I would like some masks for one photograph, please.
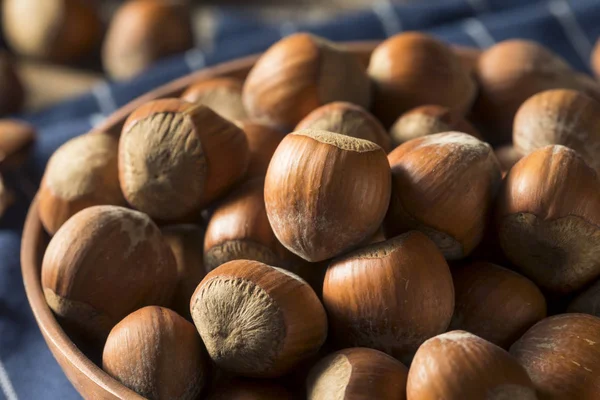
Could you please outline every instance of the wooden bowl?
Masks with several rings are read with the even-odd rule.
[[[63,329],[46,303],[40,280],[42,259],[49,239],[41,224],[38,213],[37,198],[31,204],[24,228],[21,251],[22,273],[27,297],[38,325],[48,346],[69,380],[85,399],[144,399],[108,375],[76,346],[74,342]],[[249,56],[196,72],[165,85],[142,96],[121,108],[105,121],[98,129],[118,136],[123,124],[130,113],[145,102],[160,98],[180,96],[187,87],[196,82],[217,77],[235,77],[243,80],[259,56]],[[367,64],[371,52],[375,46],[376,42],[360,42],[356,43],[348,43],[347,47],[358,55]]]

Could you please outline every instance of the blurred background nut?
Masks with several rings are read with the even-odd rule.
[[[73,215],[86,208],[96,205],[111,205],[124,206],[126,203],[119,185],[117,160],[118,150],[118,139],[111,135],[103,132],[92,132],[72,139],[61,146],[51,157],[46,167],[39,191],[39,214],[43,225],[48,233],[53,234]]]
[[[426,136],[411,140],[398,147],[387,156],[392,169],[392,196],[385,224],[386,235],[390,237],[414,229],[422,231],[434,241],[447,259],[458,259],[466,257],[481,241],[489,213],[501,182],[501,174],[499,164],[490,146],[470,135],[457,132],[448,132]]]
[[[514,147],[522,155],[526,155],[534,150],[548,145],[559,144],[573,149],[579,153],[591,167],[600,172],[600,103],[584,94],[574,90],[556,89],[542,92],[531,97],[522,104],[517,113],[514,120],[513,139]]]
[[[88,55],[97,48],[102,37],[103,29],[98,13],[92,1],[86,0],[4,0],[2,6],[2,24],[5,36],[11,48],[20,55],[58,62],[68,62],[77,61]]]
[[[230,121],[243,120],[247,118],[247,114],[242,101],[242,94],[243,82],[232,78],[217,78],[197,83],[192,85],[185,91],[181,97],[184,100],[192,103],[203,104]]]
[[[34,143],[36,138],[36,129],[31,125],[22,121],[11,119],[0,119],[0,170],[15,169],[23,163],[28,154],[28,152]]]
[[[368,70],[369,75],[374,84],[374,98],[373,111],[386,127],[390,127],[400,115],[417,106],[432,104],[448,107],[462,116],[469,111],[477,91],[475,83],[468,71],[462,65],[459,59],[448,46],[428,35],[416,32],[408,32],[393,36],[377,46],[372,54]]]
[[[204,346],[193,324],[167,308],[148,306],[135,311],[117,324],[111,331],[103,351],[102,366],[107,373],[129,388],[148,399],[157,400],[195,400],[207,382],[210,365]]]
[[[445,107],[434,105],[425,105],[410,110],[400,116],[390,129],[390,133],[395,145],[399,145],[412,139],[442,132],[455,131],[469,134],[479,139],[483,139],[477,131],[470,123],[455,111]]]
[[[483,50],[479,48],[456,45],[453,45],[452,49],[454,53],[459,59],[464,69],[468,71],[470,74],[474,74],[479,58],[483,52]]]
[[[3,177],[0,174],[0,219],[4,215],[6,211],[14,202],[14,195],[5,185]]]
[[[283,132],[275,128],[253,120],[236,121],[236,124],[243,130],[247,138],[250,156],[250,159],[246,174],[246,179],[251,179],[255,177],[264,177],[265,176],[272,157],[279,144],[285,136]]]
[[[594,72],[597,77],[600,78],[600,39],[597,41],[592,54],[591,65]]]
[[[113,79],[125,79],[130,78],[142,72],[159,59],[188,50],[194,46],[194,37],[191,24],[190,11],[185,1],[175,0],[128,0],[116,12],[110,24],[103,44],[102,57],[104,68]]]
[[[16,70],[10,55],[5,51],[0,51],[0,115],[14,114],[21,111],[25,101],[25,96],[26,94],[20,77]]]
[[[512,144],[507,144],[498,147],[493,150],[499,162],[503,177],[507,174],[510,169],[523,157],[515,148]]]
[[[250,117],[275,125],[291,129],[313,110],[325,104],[337,101],[347,101],[368,108],[371,101],[371,90],[370,83],[363,66],[355,55],[346,51],[338,45],[325,39],[304,33],[297,33],[284,38],[268,49],[260,58],[250,72],[244,85],[243,100]]]
[[[521,271],[543,289],[559,294],[571,293],[582,288],[600,276],[600,189],[597,173],[574,151],[558,144],[538,149],[522,159],[510,170],[498,198],[497,227],[500,243],[506,255]]]
[[[391,140],[389,135],[379,121],[371,114],[366,110],[359,106],[345,102],[334,102],[315,109],[309,114],[296,126],[295,131],[306,129],[315,129],[328,131],[362,139],[368,140],[377,144],[387,153],[391,150]]]
[[[593,399],[597,397],[600,389],[600,375],[596,373],[600,368],[600,318],[583,314],[563,314],[546,318],[535,325],[511,347],[510,352],[526,370],[534,384],[540,399],[558,400],[563,399]]]

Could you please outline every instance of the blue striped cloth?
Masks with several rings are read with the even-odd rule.
[[[157,86],[198,69],[242,56],[262,51],[285,35],[297,31],[306,31],[338,41],[383,39],[400,31],[423,30],[452,43],[480,47],[487,47],[499,41],[516,37],[535,40],[551,48],[565,58],[577,69],[589,72],[588,61],[593,43],[600,35],[600,0],[441,0],[416,2],[411,5],[394,5],[389,1],[377,1],[371,9],[358,12],[327,22],[295,25],[287,21],[267,25],[233,8],[219,9],[219,21],[212,52],[206,52],[197,49],[161,62],[143,75],[130,82],[101,84],[90,93],[47,110],[25,117],[39,128],[40,137],[27,164],[22,171],[24,181],[34,188],[41,178],[47,159],[58,146],[70,138],[88,131],[96,123],[132,99]],[[29,201],[25,182],[17,204],[0,221],[0,399],[75,399],[80,397],[67,380],[47,348],[32,316],[24,291],[20,274],[19,255],[21,230]]]

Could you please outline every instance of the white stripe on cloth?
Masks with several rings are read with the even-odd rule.
[[[372,9],[374,13],[380,21],[383,27],[385,33],[388,38],[402,31],[402,23],[393,5],[390,0],[381,0],[374,3]]]
[[[471,37],[476,44],[481,48],[484,49],[494,45],[496,42],[490,32],[480,20],[476,18],[469,18],[462,23],[461,26],[464,32]]]
[[[593,46],[591,42],[578,22],[571,8],[566,0],[552,0],[548,2],[548,8],[550,12],[558,21],[565,33],[571,44],[586,66],[588,65]]]
[[[18,398],[7,372],[1,360],[0,362],[0,388],[6,397],[6,400],[18,400]]]
[[[476,13],[482,13],[486,12],[490,10],[490,6],[487,0],[467,0],[467,1],[472,8],[473,8]]]
[[[187,51],[184,55],[184,60],[186,64],[190,71],[195,71],[205,67],[206,65],[206,57],[203,51],[198,48],[194,48]]]
[[[115,100],[110,86],[106,82],[102,82],[94,87],[92,90],[92,94],[95,98],[98,104],[99,110],[102,114],[107,116],[113,113],[117,109],[117,105]]]

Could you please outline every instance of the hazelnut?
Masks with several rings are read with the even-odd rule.
[[[25,89],[13,63],[9,55],[6,51],[0,51],[0,115],[15,114],[22,110],[25,100]]]
[[[515,148],[512,144],[507,144],[494,149],[495,155],[499,162],[503,177],[507,174],[510,169],[523,157]]]
[[[420,230],[433,240],[447,259],[460,259],[471,253],[481,240],[483,235],[487,216],[501,181],[500,167],[491,147],[487,144],[470,135],[456,132],[447,132],[427,136],[411,140],[398,147],[387,156],[392,169],[392,196],[385,225],[386,233],[388,237],[413,229]]]
[[[451,400],[476,399],[504,399],[537,400],[536,393],[531,381],[526,372],[510,354],[501,348],[472,334],[462,331],[451,331],[428,340],[418,350],[409,371],[407,387],[408,398],[412,400],[439,399]]]
[[[85,0],[3,0],[3,19],[2,23],[5,36],[11,48],[21,55],[59,62],[68,62],[75,61],[90,53],[100,42],[103,31],[102,24],[93,2]]]
[[[285,134],[274,128],[259,122],[249,120],[245,120],[237,123],[240,128],[245,132],[247,138],[250,156],[250,159],[246,174],[246,178],[261,177],[265,176],[271,159],[279,144],[285,136]]]
[[[578,91],[563,89],[556,89],[542,92],[533,96],[523,103],[515,116],[513,132],[513,141],[515,149],[522,155],[526,155],[534,150],[548,145],[557,144],[566,146],[577,151],[593,169],[600,171],[600,103],[584,94]]]
[[[232,121],[237,120],[243,120],[247,118],[247,114],[242,101],[242,93],[243,83],[237,79],[231,78],[216,78],[205,81],[199,82],[190,86],[183,94],[181,98],[186,101],[198,104],[203,104],[211,109],[224,118]]]
[[[208,395],[207,400],[292,400],[296,398],[284,387],[274,382],[265,380],[256,380],[238,377],[225,382],[219,385]]]
[[[235,260],[222,265],[207,274],[194,293],[191,303],[192,317],[212,359],[222,369],[250,377],[276,377],[285,374],[301,361],[316,353],[324,342],[327,334],[327,318],[322,305],[314,292],[307,283],[297,276],[285,270],[254,261],[244,260]]]
[[[464,266],[453,268],[452,273],[455,292],[455,308],[449,330],[465,330],[506,349],[525,333],[532,326],[540,320],[546,317],[546,301],[540,290],[528,279],[512,271],[487,262],[474,262]]]
[[[100,132],[92,132],[87,134],[74,138],[65,143],[53,154],[48,163],[39,189],[39,210],[40,220],[48,233],[53,234],[72,216],[85,208],[97,205],[119,205],[124,206],[126,203],[119,185],[118,172],[118,139],[108,133]]]
[[[7,209],[14,204],[14,195],[5,185],[3,177],[0,174],[0,219],[4,215]]]
[[[325,131],[308,129],[291,133],[281,142],[272,159],[265,180],[265,201],[267,214],[275,235],[286,248],[310,262],[322,261],[340,254],[360,244],[375,233],[381,224],[388,207],[391,188],[389,165],[384,151],[373,142]]]
[[[526,370],[534,384],[540,399],[592,399],[597,398],[600,388],[600,376],[597,372],[600,368],[600,318],[583,314],[563,314],[544,319],[531,328],[528,332],[511,347],[510,352]]]
[[[185,2],[177,1],[151,0],[131,0],[124,3],[115,13],[112,19],[103,44],[102,59],[105,69],[114,79],[127,79],[139,74],[158,60],[167,56],[186,51],[194,46],[194,40],[189,9]]]
[[[480,49],[466,46],[455,45],[451,47],[453,51],[460,61],[464,69],[470,73],[474,73],[478,62],[479,58],[484,51]]]
[[[26,157],[36,138],[36,132],[34,127],[26,122],[10,119],[2,119],[0,122],[0,169],[14,169],[20,166],[24,162]]]
[[[341,400],[361,399],[398,400],[406,399],[406,381],[408,373],[408,369],[398,361],[383,352],[367,348],[349,348],[334,353],[321,360],[311,371],[307,382],[308,400],[328,400],[332,399]]]
[[[134,310],[146,305],[162,305],[168,303],[175,285],[177,273],[174,259],[158,228],[145,214],[117,206],[93,206],[77,213],[64,224],[50,241],[43,259],[41,277],[44,293],[49,306],[59,318],[93,339],[103,340],[115,324]]]
[[[445,107],[434,105],[427,105],[418,107],[408,111],[400,116],[391,128],[390,133],[395,145],[400,145],[412,139],[442,132],[455,131],[466,133],[471,135],[479,139],[483,139],[477,131],[468,121],[455,111]]]
[[[272,230],[265,210],[264,193],[264,182],[262,178],[256,178],[247,182],[234,192],[229,195],[214,211],[207,227],[204,243],[204,264],[207,272],[212,270],[228,261],[242,259],[259,261],[266,264],[284,267],[291,267],[291,263],[296,260],[295,256],[286,249],[278,240]]]
[[[555,145],[536,150],[522,159],[510,170],[500,193],[497,212],[497,227],[500,243],[508,259],[538,285],[548,291],[562,294],[576,291],[600,276],[600,232],[597,227],[600,223],[600,188],[597,175],[576,152],[563,146]]]
[[[105,371],[124,385],[146,398],[156,400],[195,400],[206,383],[210,365],[202,342],[195,329],[194,325],[169,309],[155,306],[148,306],[133,312],[117,324],[111,331],[105,345],[102,358],[102,366]]]
[[[176,263],[178,276],[177,283],[171,304],[174,310],[182,316],[191,320],[191,315],[189,309],[191,297],[198,285],[205,275],[205,270],[203,262],[203,257],[202,244],[204,240],[204,230],[200,226],[192,224],[183,224],[166,226],[161,229],[162,234],[174,255]]]
[[[464,69],[459,59],[448,46],[428,35],[416,32],[409,32],[396,35],[386,40],[376,47],[372,55],[368,70],[369,75],[374,83],[374,96],[373,113],[388,127],[404,112],[421,105],[434,104],[447,107],[462,115],[469,111],[476,94],[476,86],[468,71]]]
[[[363,108],[354,104],[345,102],[335,102],[320,107],[314,110],[309,114],[296,126],[295,130],[312,129],[328,131],[362,139],[368,140],[377,144],[387,153],[391,150],[391,140],[389,135],[381,124],[373,115]]]
[[[592,55],[591,63],[592,69],[597,77],[600,78],[600,39],[598,39],[594,48]]]
[[[569,304],[568,308],[568,312],[575,313],[583,313],[592,315],[600,317],[600,279],[593,284],[581,293]]]
[[[370,83],[365,70],[356,56],[328,40],[305,33],[297,33],[289,36],[281,40],[266,51],[251,70],[245,82],[243,92],[243,101],[250,116],[274,125],[291,128],[312,111],[322,105],[336,101],[347,101],[368,108],[370,104]]]
[[[328,314],[333,343],[341,347],[363,346],[383,351],[408,364],[418,347],[427,339],[443,332],[448,328],[454,309],[454,293],[451,274],[445,259],[432,241],[420,232],[412,231],[383,242],[365,247],[333,261],[327,270],[323,287],[323,301]]]
[[[243,131],[231,122],[223,118],[204,105],[197,105],[176,99],[163,99],[149,102],[130,115],[124,125],[119,144],[119,175],[122,190],[128,202],[136,208],[159,220],[177,220],[201,209],[223,194],[244,176],[249,159],[247,141]]]

